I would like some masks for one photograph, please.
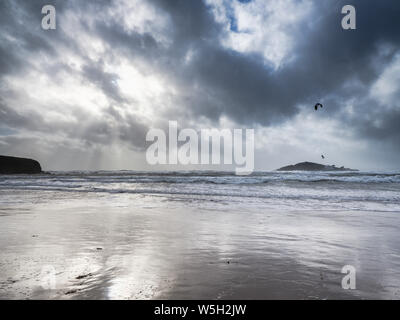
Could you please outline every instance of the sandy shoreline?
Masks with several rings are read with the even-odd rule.
[[[171,205],[153,201],[152,196],[137,198],[130,195],[66,194],[54,192],[41,193],[40,200],[9,206],[4,200],[0,210],[0,299],[285,299],[315,299],[382,298],[397,299],[400,294],[398,230],[400,216],[393,213],[353,212],[311,212],[251,210],[228,210],[194,209],[181,203]],[[357,267],[357,290],[342,290],[340,269],[347,264]],[[2,190],[1,198],[5,200],[6,194]],[[36,192],[31,192],[32,201]]]

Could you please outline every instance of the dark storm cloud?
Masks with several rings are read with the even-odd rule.
[[[151,35],[124,31],[119,24],[114,22],[102,24],[98,22],[94,31],[117,50],[126,45],[132,55],[147,58],[148,63],[154,64],[168,73],[188,89],[193,89],[193,95],[186,94],[191,104],[186,106],[194,112],[216,118],[224,113],[237,121],[259,122],[263,124],[269,124],[279,119],[285,119],[298,111],[296,106],[301,103],[312,103],[317,99],[336,91],[340,92],[343,83],[350,78],[356,78],[368,85],[378,76],[381,69],[373,68],[371,60],[376,53],[379,44],[390,43],[399,46],[400,26],[398,18],[400,11],[400,4],[394,1],[352,1],[357,9],[357,31],[342,31],[340,23],[342,16],[339,9],[348,2],[340,1],[322,4],[317,3],[312,17],[302,25],[298,27],[297,41],[294,50],[296,57],[294,61],[277,71],[267,67],[261,58],[254,55],[244,55],[222,47],[218,41],[222,32],[222,26],[216,23],[209,8],[201,1],[156,1],[152,2],[169,16],[172,23],[173,45],[168,49],[161,47]],[[119,75],[104,72],[102,64],[98,62],[91,62],[83,68],[84,75],[114,100],[122,100],[115,82]],[[16,34],[23,37],[24,49],[53,51],[49,40],[28,32],[14,24]],[[29,12],[40,12],[40,7],[47,1],[22,1],[20,11],[25,5],[25,15]],[[71,1],[68,9],[84,11],[91,2],[77,2]],[[194,51],[194,57],[188,65],[183,65],[183,60],[189,49]],[[99,10],[113,2],[107,1],[91,3]],[[2,49],[4,54],[7,62],[11,50]],[[58,11],[58,5],[63,9],[67,6],[64,2],[56,3]],[[4,13],[8,18],[5,25],[14,20]],[[34,15],[36,20],[40,22],[41,15]],[[8,63],[2,63],[2,68],[6,67]],[[7,6],[7,0],[2,6]],[[208,97],[204,99],[204,92]]]
[[[104,111],[104,116],[98,118],[94,118],[89,114],[81,110],[76,110],[74,114],[75,122],[59,120],[60,121],[48,121],[41,115],[33,110],[22,113],[15,111],[0,100],[0,132],[0,136],[7,136],[17,130],[25,132],[29,131],[54,136],[66,136],[72,139],[77,139],[89,147],[96,145],[108,145],[115,141],[117,138],[122,141],[135,150],[143,150],[145,147],[145,138],[148,128],[135,117],[131,115],[122,116],[120,112],[111,106],[109,109]],[[11,141],[9,137],[1,139],[4,141]]]
[[[217,23],[208,7],[202,1],[153,1],[170,19],[173,44],[168,49],[161,45],[149,34],[144,35],[125,31],[117,24],[97,24],[95,31],[117,50],[128,50],[129,54],[148,62],[148,69],[161,70],[182,87],[182,92],[176,101],[176,107],[164,116],[171,117],[180,114],[189,118],[203,116],[216,121],[223,115],[243,124],[273,125],[289,119],[299,112],[298,106],[304,104],[312,106],[317,101],[330,101],[332,105],[327,113],[330,117],[341,115],[342,102],[347,98],[364,96],[369,88],[393,57],[399,46],[399,25],[398,18],[400,5],[392,1],[352,1],[357,9],[357,31],[346,31],[341,28],[341,8],[348,2],[340,1],[325,3],[316,2],[312,17],[297,27],[294,36],[297,40],[294,47],[295,58],[281,69],[275,70],[265,65],[262,57],[255,54],[250,55],[238,53],[223,47],[220,43],[220,38],[224,32],[223,27]],[[382,44],[393,44],[395,49],[388,52],[375,61],[379,48]],[[365,123],[355,118],[341,120],[350,125],[365,127]],[[358,80],[364,88],[343,86],[350,80]],[[363,112],[377,107],[376,102],[370,100],[370,106],[363,105]],[[193,57],[188,64],[183,63],[189,51],[193,51]]]
[[[299,26],[294,51],[296,56],[293,62],[276,71],[266,67],[260,57],[239,54],[218,45],[218,31],[220,27],[210,17],[211,13],[201,2],[179,1],[168,1],[159,3],[171,16],[175,29],[174,48],[170,55],[171,59],[175,59],[173,67],[186,85],[190,103],[187,107],[192,108],[194,113],[214,117],[226,115],[241,123],[251,123],[272,124],[279,120],[284,120],[298,112],[297,106],[302,103],[312,106],[315,101],[323,98],[327,95],[337,94],[340,100],[344,82],[355,78],[368,87],[378,76],[387,62],[393,57],[393,52],[388,53],[376,68],[372,63],[380,44],[391,43],[398,49],[400,42],[400,22],[399,17],[400,3],[392,1],[352,1],[357,9],[357,31],[346,31],[341,29],[341,8],[348,2],[336,0],[329,5],[316,3],[316,7],[310,20]],[[195,55],[189,66],[181,64],[182,56],[187,48],[193,48]],[[206,100],[204,93],[208,96]]]
[[[112,99],[117,102],[122,103],[127,101],[122,97],[117,82],[119,78],[117,74],[112,73],[104,71],[104,67],[102,61],[95,63],[91,61],[90,63],[83,66],[82,71],[83,75],[89,82],[98,86],[103,92],[106,96]]]
[[[222,27],[213,20],[210,10],[200,1],[154,1],[170,16],[173,23],[173,45],[168,53],[170,74],[176,76],[184,89],[186,102],[184,114],[192,117],[201,115],[217,121],[224,114],[239,123],[247,125],[255,124],[274,125],[289,119],[299,112],[299,106],[303,104],[312,107],[316,101],[328,102],[321,117],[335,117],[351,130],[355,130],[359,137],[397,139],[400,128],[393,119],[397,119],[396,112],[388,111],[376,101],[364,99],[373,83],[393,59],[400,47],[400,3],[396,1],[351,1],[357,11],[357,30],[343,30],[341,26],[341,9],[348,1],[315,2],[312,16],[292,30],[292,36],[296,39],[293,50],[294,59],[276,71],[263,64],[262,57],[255,55],[244,55],[225,48],[219,45],[219,37],[223,36]],[[353,99],[355,116],[343,116],[343,108],[347,99]],[[383,123],[379,128],[361,115],[372,114]],[[186,66],[182,61],[189,48],[194,52],[191,62]],[[378,53],[383,44],[390,48],[383,54]],[[169,116],[176,113],[176,109]]]
[[[170,119],[195,120],[201,117],[217,122],[223,115],[242,125],[278,125],[299,113],[303,104],[312,108],[317,101],[324,103],[325,107],[321,117],[335,118],[361,137],[368,139],[398,139],[400,128],[396,123],[399,119],[398,102],[394,102],[392,108],[383,108],[382,102],[366,98],[372,85],[383,71],[393,60],[400,47],[400,2],[389,0],[352,0],[351,4],[357,8],[357,30],[346,31],[341,28],[341,8],[349,1],[314,1],[314,8],[310,17],[289,30],[294,42],[289,54],[290,58],[278,70],[267,64],[261,54],[244,54],[224,47],[221,43],[227,32],[224,26],[216,22],[211,10],[204,2],[197,0],[151,0],[159,14],[168,18],[169,24],[165,32],[171,44],[163,44],[150,32],[140,32],[123,28],[120,22],[112,19],[105,21],[99,19],[92,25],[86,24],[89,31],[110,46],[109,54],[116,57],[120,54],[128,56],[138,68],[147,73],[162,74],[179,88],[178,94],[172,98],[174,102],[160,116]],[[58,44],[68,45],[86,59],[86,64],[78,71],[62,67],[67,73],[74,73],[100,89],[108,98],[111,105],[118,105],[104,111],[104,119],[87,122],[81,135],[89,143],[112,143],[114,137],[118,137],[124,141],[131,141],[135,147],[142,148],[143,137],[147,128],[139,119],[124,112],[121,107],[134,108],[134,101],[128,102],[119,89],[117,82],[118,75],[104,70],[104,65],[98,60],[90,60],[82,49],[77,46],[73,37],[64,33],[62,27],[46,36],[40,31],[41,7],[45,4],[55,4],[59,15],[58,24],[62,25],[62,13],[68,11],[94,16],[113,5],[114,1],[0,1],[0,78],[7,74],[28,68],[28,62],[23,57],[38,52],[43,52],[57,60],[57,56],[63,54],[57,48]],[[32,128],[30,121],[52,129],[39,114],[28,116],[15,113],[3,104],[1,123],[8,123],[10,128]],[[348,100],[353,100],[354,115],[350,116],[343,110]],[[58,124],[59,129],[74,135],[76,131]],[[379,50],[384,44],[390,49],[383,53]],[[6,35],[12,35],[19,40],[16,44]],[[76,118],[85,116],[77,112]]]
[[[56,58],[56,52],[51,44],[41,31],[41,9],[45,4],[49,4],[48,1],[25,1],[21,0],[11,1],[5,0],[0,2],[0,67],[1,77],[10,72],[23,71],[23,68],[29,66],[24,56],[30,54],[42,51]],[[61,12],[64,7],[64,1],[54,1]]]
[[[41,66],[41,71],[62,82],[61,77],[55,78],[64,72],[95,86],[99,88],[111,102],[121,104],[128,103],[121,94],[117,83],[118,75],[105,71],[102,61],[90,60],[76,43],[74,37],[65,33],[62,27],[49,31],[44,32],[41,28],[41,8],[47,4],[55,5],[57,12],[57,20],[67,10],[78,13],[87,13],[91,14],[112,4],[110,1],[94,1],[89,2],[75,1],[22,1],[1,1],[0,6],[0,83],[5,76],[18,74],[23,77],[23,73],[34,67],[30,63],[28,58],[37,53],[42,53],[52,63]],[[118,121],[116,121],[118,111],[114,110],[114,117],[106,110],[102,117],[94,119],[84,111],[76,107],[73,115],[76,121],[48,121],[42,110],[46,108],[27,108],[19,106],[19,112],[7,104],[5,100],[0,99],[0,132],[3,142],[20,141],[27,138],[14,139],[6,135],[20,131],[29,131],[39,133],[56,134],[74,139],[79,139],[88,146],[110,144],[117,137],[134,149],[143,150],[147,127],[133,116],[122,112],[118,115]],[[57,62],[63,53],[59,48],[65,46],[73,50],[87,62],[80,70],[74,69],[69,65]],[[14,92],[4,91],[3,94],[8,96],[8,101],[15,99],[18,93]],[[65,105],[65,109],[69,109],[69,105]],[[25,91],[18,94],[25,95]],[[84,25],[87,21],[81,21]]]
[[[24,114],[17,112],[0,101],[0,137],[2,142],[13,141],[9,135],[16,133],[15,129],[21,132],[34,132],[39,135],[45,134],[50,136],[67,137],[71,139],[76,139],[88,147],[99,145],[108,145],[112,143],[117,139],[125,143],[130,147],[136,150],[143,150],[145,147],[145,138],[148,128],[135,117],[131,115],[121,116],[119,112],[112,107],[105,111],[105,115],[100,118],[93,118],[88,114],[83,111],[76,111],[74,115],[77,118],[75,122],[61,120],[57,121],[47,121],[38,113],[34,111],[25,112]]]
[[[100,35],[103,40],[113,48],[124,51],[124,49],[128,50],[128,54],[135,56],[142,56],[148,59],[162,59],[163,52],[151,34],[147,33],[141,34],[132,30],[128,32],[122,29],[120,24],[115,21],[106,24],[98,22],[94,27],[93,31]]]

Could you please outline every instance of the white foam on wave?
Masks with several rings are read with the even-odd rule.
[[[347,172],[257,172],[249,176],[238,176],[228,172],[155,172],[149,173],[128,171],[96,172],[53,172],[49,174],[35,175],[13,175],[0,177],[0,190],[21,190],[69,192],[91,192],[95,193],[156,195],[175,200],[180,197],[185,201],[227,201],[234,206],[241,204],[249,205],[253,204],[284,207],[311,208],[315,209],[326,208],[342,208],[350,210],[367,210],[400,211],[400,173]]]

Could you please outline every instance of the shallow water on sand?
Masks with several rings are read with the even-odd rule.
[[[294,299],[381,298],[398,299],[400,295],[400,245],[398,239],[400,228],[400,211],[396,208],[397,182],[357,182],[358,188],[354,187],[354,181],[325,182],[317,188],[310,181],[272,182],[268,190],[258,182],[243,184],[224,176],[223,192],[212,183],[196,182],[187,187],[188,183],[154,182],[137,182],[133,188],[161,190],[165,192],[104,192],[104,188],[116,188],[103,180],[101,190],[81,190],[76,186],[66,190],[64,179],[77,180],[77,176],[53,177],[52,185],[58,184],[57,188],[35,190],[29,177],[19,177],[0,188],[0,298],[69,299],[273,299],[290,298]],[[356,267],[356,290],[344,290],[341,286],[343,275],[341,270],[346,264]],[[118,187],[128,189],[124,180]],[[50,184],[43,180],[35,184]],[[19,183],[26,187],[14,187]]]

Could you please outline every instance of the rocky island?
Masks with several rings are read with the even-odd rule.
[[[290,165],[277,169],[277,171],[357,171],[359,170],[346,168],[342,166],[343,167],[337,167],[334,165],[326,165],[310,162],[302,162],[294,165]]]
[[[7,156],[0,156],[0,174],[30,174],[41,173],[42,171],[41,167],[38,161],[30,159],[24,158],[15,157]]]

